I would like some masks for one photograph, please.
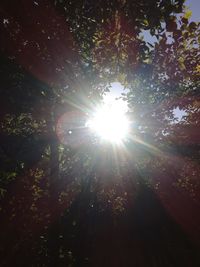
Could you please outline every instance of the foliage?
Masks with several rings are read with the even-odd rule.
[[[21,8],[15,3],[10,7],[5,0],[1,4],[0,14],[5,18],[0,27],[3,38],[1,45],[0,66],[0,108],[1,120],[0,170],[1,226],[1,249],[5,255],[1,260],[3,265],[14,266],[17,260],[21,266],[117,266],[120,256],[124,266],[154,266],[155,261],[158,266],[191,266],[191,259],[196,267],[195,250],[182,231],[174,222],[178,222],[190,238],[199,244],[199,216],[193,221],[199,207],[200,196],[199,171],[199,73],[199,24],[187,21],[190,15],[189,10],[178,20],[175,15],[183,11],[183,0],[169,1],[133,1],[129,0],[93,1],[44,1],[21,1]],[[116,152],[111,145],[102,145],[86,131],[81,128],[90,112],[115,80],[119,80],[128,89],[122,97],[129,102],[130,118],[134,120],[132,139],[126,144],[127,148]],[[146,43],[140,35],[144,30],[148,30],[158,39],[155,44]],[[174,109],[185,110],[184,118],[177,122]],[[136,252],[134,260],[125,240],[129,242]],[[142,256],[138,244],[139,239],[144,252]],[[146,229],[150,229],[155,237],[154,239]],[[106,263],[103,258],[112,258]],[[176,248],[170,246],[173,241]],[[78,132],[73,128],[78,125]],[[111,241],[113,251],[109,248]],[[162,265],[164,256],[166,264]],[[146,215],[142,216],[141,209]],[[165,258],[166,250],[169,255]]]

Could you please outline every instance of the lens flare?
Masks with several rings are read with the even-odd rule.
[[[91,119],[87,122],[87,126],[93,131],[101,138],[110,142],[119,144],[120,143],[126,138],[129,132],[129,122],[126,116],[127,106],[125,102],[121,100],[118,100],[106,98],[103,105],[99,106],[94,114]]]

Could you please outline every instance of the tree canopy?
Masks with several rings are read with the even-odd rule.
[[[200,84],[200,59],[199,42],[200,24],[189,20],[189,13],[185,9],[183,0],[168,1],[164,0],[137,1],[127,0],[94,1],[84,0],[70,1],[60,0],[28,1],[23,0],[11,2],[2,1],[0,5],[1,22],[0,27],[1,38],[0,51],[0,119],[1,131],[0,158],[1,240],[0,249],[3,254],[0,261],[3,266],[193,266],[199,266],[200,260],[197,252],[200,246],[199,212],[200,204],[200,161],[200,131],[199,127],[200,99],[199,88]],[[85,124],[88,117],[105,94],[109,92],[112,83],[117,81],[121,83],[125,89],[122,95],[123,100],[127,101],[129,109],[127,113],[132,123],[131,138],[119,149],[110,144],[103,144],[89,132]],[[156,43],[147,42],[143,36],[147,32],[156,37]],[[179,112],[181,118],[177,118]]]

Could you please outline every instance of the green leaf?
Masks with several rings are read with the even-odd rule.
[[[185,20],[186,19],[189,19],[192,15],[192,11],[188,9],[187,9],[184,15]]]

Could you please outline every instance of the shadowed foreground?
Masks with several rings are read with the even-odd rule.
[[[28,240],[10,240],[9,251],[4,251],[1,260],[1,266],[95,266],[93,267],[104,266],[114,267],[123,266],[158,266],[162,267],[169,266],[179,267],[186,266],[199,266],[199,259],[197,247],[188,239],[182,230],[172,219],[166,212],[155,193],[148,187],[145,184],[141,183],[138,190],[137,197],[129,203],[129,208],[121,214],[112,215],[109,209],[100,209],[94,195],[79,195],[65,215],[51,225],[45,236],[34,236]],[[9,237],[8,231],[5,237]]]

